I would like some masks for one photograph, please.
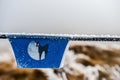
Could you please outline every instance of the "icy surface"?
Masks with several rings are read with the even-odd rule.
[[[118,35],[108,35],[110,34],[106,35],[98,35],[90,34],[92,35],[82,34],[56,34],[50,33],[52,34],[40,33],[26,33],[22,32],[24,33],[0,33],[0,35],[25,35],[29,36],[27,35],[31,36],[35,35],[40,36],[53,36],[66,37],[72,37],[70,38],[77,37],[103,37],[110,38],[108,37],[120,38],[120,36]]]

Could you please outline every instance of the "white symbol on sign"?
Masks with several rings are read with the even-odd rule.
[[[47,53],[44,49],[44,47],[41,47],[40,44],[39,44],[34,41],[33,41],[29,43],[28,48],[28,53],[30,56],[32,58],[36,60],[41,60],[45,59],[46,53]]]

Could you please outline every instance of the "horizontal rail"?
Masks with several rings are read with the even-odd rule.
[[[37,38],[52,39],[67,39],[72,40],[87,41],[120,41],[120,36],[112,36],[104,35],[100,36],[96,35],[97,36],[93,35],[70,35],[66,34],[68,35],[62,34],[58,35],[60,34],[17,34],[19,33],[15,34],[16,33],[12,34],[6,33],[8,34],[0,34],[0,39],[15,38],[13,39],[22,38]]]

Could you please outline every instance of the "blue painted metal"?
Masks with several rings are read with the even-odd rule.
[[[61,61],[63,56],[64,51],[69,40],[69,38],[65,37],[67,38],[63,39],[65,38],[57,39],[57,36],[56,38],[51,36],[49,36],[49,38],[43,38],[43,36],[42,37],[36,37],[32,36],[34,37],[31,36],[31,38],[27,38],[23,36],[19,36],[19,38],[15,38],[17,39],[11,37],[11,39],[9,36],[9,40],[11,44],[16,58],[17,64],[19,68],[59,68],[60,66]],[[48,44],[48,52],[45,59],[41,60],[37,60],[31,57],[28,52],[28,47],[29,45],[32,41],[39,42],[39,44],[43,46],[47,44]],[[48,37],[47,36],[44,36],[44,37]],[[38,53],[33,54],[35,55]]]

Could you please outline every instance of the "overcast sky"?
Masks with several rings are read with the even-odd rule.
[[[73,33],[82,34],[115,34],[120,35],[120,0],[0,0],[0,32],[17,32],[36,33],[64,33],[75,34]]]

